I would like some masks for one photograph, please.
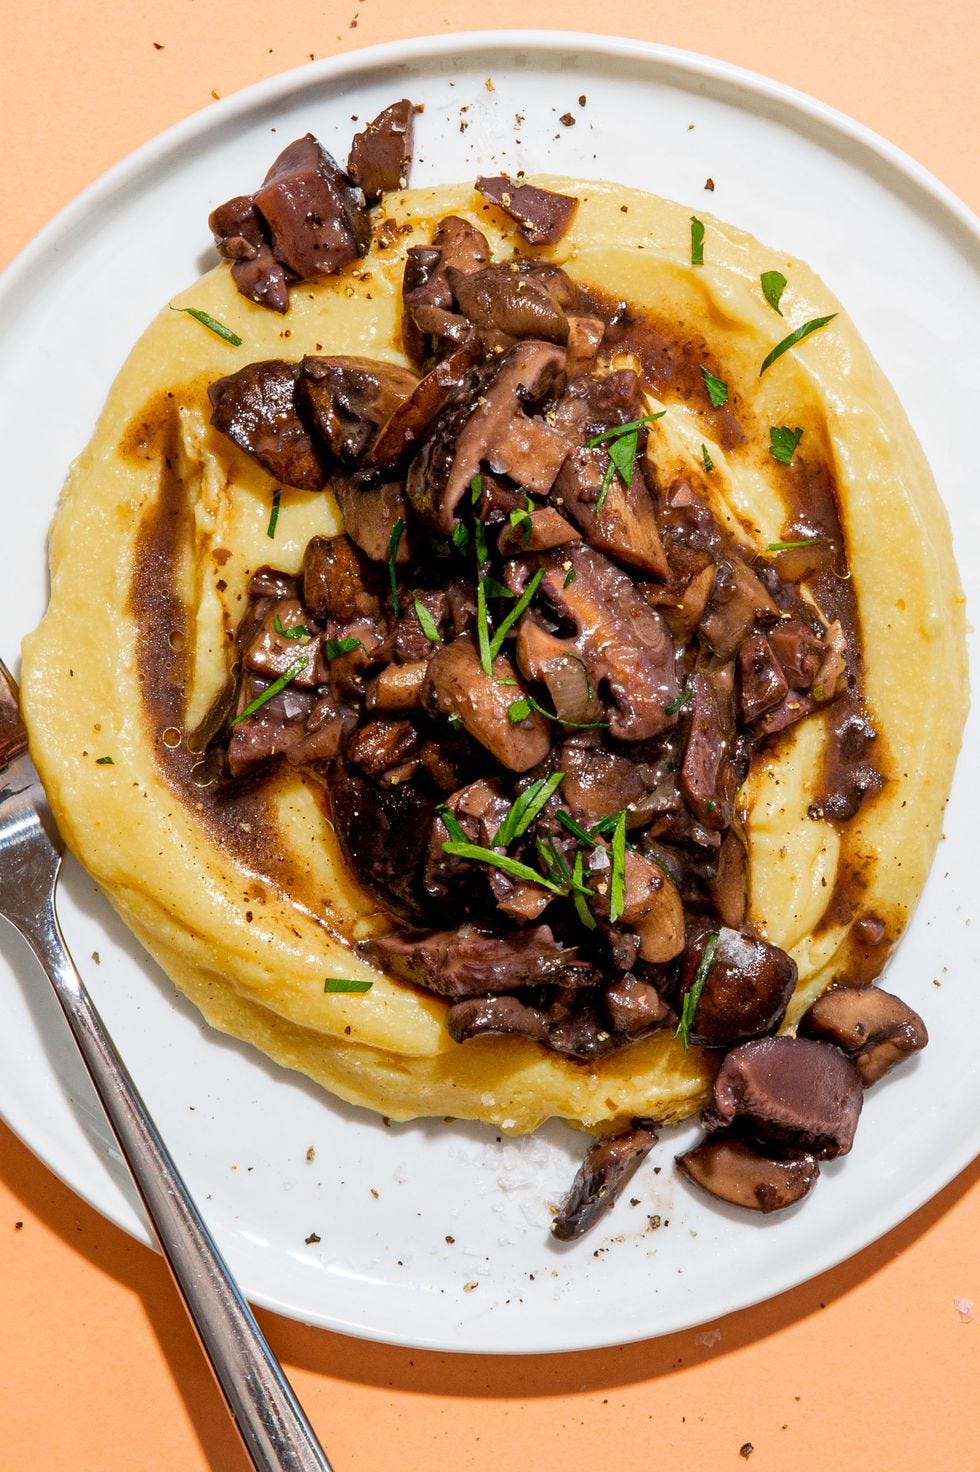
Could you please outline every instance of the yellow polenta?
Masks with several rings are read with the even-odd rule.
[[[523,247],[508,219],[464,185],[386,196],[383,216],[406,228],[377,235],[368,257],[337,277],[295,287],[285,318],[254,305],[236,293],[226,264],[208,273],[173,304],[205,310],[243,338],[235,349],[185,315],[165,308],[138,342],[113,386],[91,442],[72,468],[51,533],[51,604],[39,628],[25,641],[22,692],[33,752],[65,839],[151,954],[211,1022],[347,1099],[400,1119],[421,1115],[479,1118],[521,1132],[555,1115],[601,1131],[635,1115],[678,1119],[701,1106],[713,1073],[710,1057],[661,1034],[587,1065],[512,1036],[452,1042],[443,1025],[445,1002],[372,970],[352,952],[352,942],[388,929],[389,918],[344,870],[322,797],[309,775],[287,769],[219,811],[213,789],[195,774],[186,743],[226,683],[250,574],[265,562],[295,573],[309,537],[342,529],[333,497],[283,489],[275,540],[268,538],[273,481],[209,426],[208,383],[256,359],[351,353],[403,362],[398,321],[405,249],[430,240],[435,221],[452,211],[478,223],[499,259]],[[835,977],[875,972],[908,920],[938,841],[966,704],[964,610],[945,512],[906,416],[844,311],[809,268],[708,217],[703,266],[691,266],[688,209],[611,184],[540,180],[582,201],[566,239],[543,254],[580,281],[654,312],[680,336],[705,343],[723,372],[748,437],[731,448],[708,439],[697,407],[667,393],[649,450],[662,481],[686,474],[751,553],[783,538],[789,514],[767,437],[770,425],[802,426],[836,487],[863,639],[866,700],[878,734],[874,759],[887,784],[847,825],[808,816],[832,714],[814,715],[757,758],[740,800],[750,847],[750,923],[796,958],[801,980],[787,1023]],[[837,312],[835,320],[760,376],[762,359],[795,326]],[[759,275],[775,269],[787,277],[780,318],[762,296]],[[366,994],[324,994],[325,976],[372,979]]]

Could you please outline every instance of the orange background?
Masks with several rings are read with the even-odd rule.
[[[753,1472],[966,1471],[980,1466],[980,1164],[975,1164],[911,1220],[840,1268],[775,1301],[695,1330],[617,1350],[518,1360],[454,1357],[365,1344],[264,1314],[259,1315],[338,1472],[490,1472],[617,1466],[684,1472],[741,1467],[745,1442]],[[488,26],[560,26],[636,37],[712,54],[793,85],[856,117],[908,151],[974,207],[980,206],[975,65],[980,45],[980,9],[973,0],[948,0],[936,7],[878,0],[702,0],[697,4],[605,0],[601,7],[568,0],[559,13],[541,0],[488,0],[477,16],[459,0],[344,0],[262,8],[252,0],[172,0],[166,9],[147,0],[52,0],[33,6],[6,0],[0,16],[0,95],[5,100],[2,260],[14,254],[53,213],[112,163],[175,121],[252,82],[307,61],[390,39]],[[0,1125],[0,1306],[4,1352],[0,1382],[0,1472],[243,1472],[247,1465],[160,1259],[80,1203]],[[976,1301],[976,1322],[963,1322],[957,1300]],[[21,631],[5,630],[3,652],[10,658]]]

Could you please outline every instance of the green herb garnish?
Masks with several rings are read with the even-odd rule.
[[[281,491],[279,487],[276,487],[273,493],[272,502],[269,521],[267,529],[267,536],[270,540],[275,538],[280,511],[281,497]]]
[[[714,463],[707,449],[706,445],[702,442],[701,449],[703,462],[705,471],[711,473],[714,469]]]
[[[712,407],[720,407],[728,401],[728,388],[726,383],[715,376],[706,368],[702,366],[700,372]]]
[[[523,508],[516,508],[509,513],[509,522],[512,530],[516,532],[520,530],[523,542],[526,547],[530,540],[533,525],[530,510]]]
[[[523,614],[530,604],[544,576],[544,568],[539,568],[529,581],[525,590],[513,608],[509,610],[494,634],[489,647],[491,661],[496,658],[502,646],[504,638],[514,624]]]
[[[254,713],[266,703],[278,694],[300,674],[310,666],[311,660],[307,658],[298,660],[282,675],[245,707],[231,722],[232,727],[236,726]]]
[[[487,598],[506,598],[511,600],[515,599],[517,595],[491,575],[487,574],[484,579],[486,594]]]
[[[471,504],[475,506],[481,498],[483,493],[483,477],[479,474],[475,474],[471,479],[470,484]]]
[[[337,977],[327,977],[324,986],[324,993],[365,993],[373,987],[373,981],[356,980]]]
[[[590,911],[585,897],[586,893],[591,894],[584,882],[584,873],[583,852],[580,848],[576,850],[572,873],[574,885],[573,892],[573,903],[579,920],[588,930],[596,930],[596,922]]]
[[[491,842],[491,848],[505,847],[525,833],[564,779],[565,773],[559,772],[549,777],[537,780],[518,795],[499,826]]]
[[[451,541],[458,551],[465,551],[469,541],[469,530],[463,522],[457,522],[454,526],[451,535]]]
[[[468,841],[465,833],[455,816],[446,804],[441,804],[436,809],[436,813],[442,820],[451,840],[464,843]]]
[[[414,606],[417,618],[423,633],[430,642],[441,643],[442,639],[436,623],[430,611],[419,598],[414,597]]]
[[[492,677],[492,661],[486,599],[486,580],[480,577],[477,582],[477,630],[480,662],[485,674]]]
[[[96,765],[110,765],[114,764],[114,759],[110,756],[104,756],[96,759]]]
[[[284,627],[278,614],[274,618],[274,628],[276,633],[283,637],[291,640],[303,638],[307,639],[311,637],[309,628],[302,624],[295,625],[288,628]]]
[[[615,924],[623,914],[625,890],[626,812],[624,808],[618,815],[611,843],[611,866],[609,896],[609,924]]]
[[[362,641],[354,636],[340,640],[326,640],[324,648],[325,658],[329,661],[340,655],[349,653],[362,646]]]
[[[685,1051],[689,1049],[689,1037],[695,1014],[719,940],[719,932],[712,932],[708,937],[691,987],[684,996],[680,1019],[674,1035],[681,1038]]]
[[[690,220],[691,228],[691,265],[704,265],[703,245],[705,236],[705,226],[697,217],[692,216]]]
[[[474,549],[478,567],[484,566],[489,558],[489,554],[485,527],[479,519],[474,519]]]
[[[609,722],[575,722],[564,719],[546,709],[529,694],[511,703],[507,710],[511,723],[515,724],[525,719],[532,710],[549,720],[569,729],[608,729]]]
[[[601,510],[614,475],[618,471],[627,489],[631,486],[635,459],[638,446],[638,434],[640,427],[663,417],[667,410],[663,410],[612,428],[586,441],[586,448],[594,448],[608,441],[609,458],[594,509],[597,516]]]
[[[213,333],[235,347],[242,345],[242,338],[227,326],[200,309],[188,307],[175,307],[170,303],[171,310],[187,314]]]
[[[562,894],[566,892],[564,887],[548,879],[529,866],[507,856],[498,854],[491,849],[460,841],[443,842],[443,851],[453,857],[458,857],[467,859],[497,868],[510,876],[545,888],[556,894]]]
[[[769,429],[770,447],[770,454],[780,463],[786,465],[790,464],[798,444],[803,434],[802,427],[773,426]]]
[[[672,715],[676,713],[692,699],[694,694],[689,689],[682,692],[664,707],[664,713],[667,715]]]
[[[400,609],[398,588],[397,584],[396,561],[398,547],[405,528],[405,522],[402,517],[398,517],[393,526],[389,541],[389,552],[388,559],[389,579],[395,616],[398,617]]]
[[[812,333],[822,328],[832,321],[837,314],[833,313],[826,316],[809,321],[791,333],[773,348],[763,361],[759,374],[760,378],[776,360]]]
[[[576,577],[576,571],[574,567],[569,569],[563,582],[563,588],[567,589]]]
[[[595,839],[564,809],[560,809],[555,813],[556,819],[580,842],[594,847]]]
[[[762,273],[760,279],[764,296],[767,302],[778,314],[782,315],[780,304],[782,294],[787,284],[787,279],[780,271],[773,270]]]
[[[767,550],[770,552],[780,552],[786,550],[803,548],[815,545],[822,540],[818,537],[788,541],[783,541],[769,544]]]

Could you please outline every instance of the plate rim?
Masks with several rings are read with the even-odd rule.
[[[885,161],[919,200],[928,202],[931,225],[949,239],[950,222],[980,249],[980,219],[958,195],[909,154],[867,126],[805,92],[735,64],[703,54],[627,37],[540,28],[467,31],[389,41],[307,63],[251,84],[179,120],[120,159],[61,208],[0,272],[0,301],[6,298],[59,238],[172,154],[240,118],[327,82],[356,83],[360,73],[402,69],[448,55],[523,51],[552,58],[560,52],[578,51],[593,59],[626,59],[680,78],[688,86],[705,81],[746,97],[758,113],[761,107],[799,132],[801,117],[838,142],[843,138],[866,168],[869,156]],[[712,1322],[794,1289],[844,1263],[899,1225],[964,1171],[980,1151],[980,1121],[934,1169],[806,1262],[805,1268],[788,1266],[760,1291],[751,1287],[730,1293],[724,1306],[706,1315],[691,1304],[683,1321],[608,1337],[585,1335],[555,1347],[523,1332],[523,1343],[507,1348],[454,1345],[439,1337],[406,1337],[395,1330],[331,1320],[265,1292],[243,1288],[251,1303],[298,1321],[370,1341],[430,1351],[511,1356],[544,1353],[573,1353],[637,1342]],[[124,1220],[114,1203],[104,1203],[88,1185],[81,1187],[43,1153],[51,1132],[41,1127],[42,1141],[14,1123],[4,1108],[0,1113],[16,1137],[74,1194],[129,1235],[157,1249],[155,1240],[142,1224],[142,1209],[130,1203],[138,1222]],[[894,193],[894,184],[884,179],[883,187]]]

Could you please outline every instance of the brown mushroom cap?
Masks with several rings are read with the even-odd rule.
[[[863,1103],[861,1079],[853,1063],[839,1049],[827,1043],[785,1036],[745,1042],[726,1055],[715,1081],[713,1109],[704,1116],[709,1127],[736,1123],[763,1141],[795,1153],[803,1151],[823,1160],[849,1152]]]
[[[820,997],[802,1017],[798,1029],[800,1035],[834,1043],[852,1058],[866,1087],[875,1083],[904,1058],[926,1046],[928,1034],[922,1019],[899,998],[875,986],[865,986],[860,988],[834,987]]]
[[[717,933],[718,939],[703,984],[690,1033],[690,1040],[700,1046],[712,1048],[725,1047],[772,1032],[781,1022],[796,984],[797,968],[792,958],[780,949],[745,933],[724,926]],[[709,938],[709,932],[704,931],[685,950],[681,978],[681,997],[693,986]]]
[[[726,1132],[710,1136],[688,1152],[676,1158],[676,1163],[690,1179],[716,1198],[747,1209],[768,1213],[787,1208],[802,1199],[809,1191],[820,1171],[815,1156],[805,1152],[788,1159],[772,1159],[763,1154],[744,1138]]]

